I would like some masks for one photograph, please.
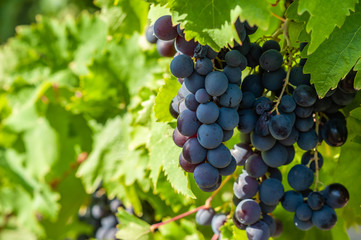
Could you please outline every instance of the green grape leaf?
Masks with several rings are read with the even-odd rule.
[[[298,13],[301,14],[307,11],[311,14],[306,27],[307,32],[311,34],[311,39],[307,53],[309,55],[313,53],[320,45],[323,41],[327,39],[333,31],[336,26],[341,27],[345,21],[346,16],[350,15],[350,10],[353,11],[358,0],[336,0],[328,1],[326,5],[322,0],[312,0],[314,1],[299,0]]]
[[[354,81],[354,88],[357,89],[361,89],[361,71],[358,70],[361,70],[361,59],[359,58],[355,66],[354,65],[354,70],[357,71]]]
[[[299,37],[301,33],[304,29],[304,23],[292,22],[290,22],[288,30],[290,42],[291,42],[291,46],[294,47],[298,48],[299,46]]]
[[[298,12],[299,2],[299,0],[295,0],[287,9],[285,14],[287,18],[293,20],[297,22],[304,22],[308,21],[310,15],[308,12],[304,12],[300,15]]]
[[[178,160],[181,152],[181,148],[177,147],[172,140],[173,128],[167,124],[155,122],[152,122],[152,130],[148,148],[150,149],[150,160],[151,176],[155,184],[158,178],[161,166],[163,166],[163,169],[169,181],[174,188],[174,190],[188,197],[195,198],[194,194],[193,194],[188,185],[188,180],[185,173],[179,165]]]
[[[165,82],[163,86],[160,89],[155,100],[154,109],[155,116],[157,120],[157,121],[164,122],[169,122],[173,120],[175,120],[174,119],[170,113],[169,108],[170,108],[170,104],[173,98],[177,95],[180,85],[179,85],[177,80],[173,78],[165,78]]]
[[[309,56],[304,68],[304,72],[311,74],[311,83],[314,84],[319,96],[324,96],[330,88],[335,88],[340,79],[346,75],[355,64],[357,60],[361,55],[361,50],[359,47],[361,40],[361,12],[356,12],[347,17],[344,25],[340,29],[336,28],[330,36],[330,38],[323,42],[315,52]]]
[[[101,17],[106,21],[109,26],[109,31],[111,35],[120,38],[125,36],[127,37],[132,36],[134,32],[143,32],[147,21],[147,16],[149,4],[142,0],[119,0],[115,2],[114,0],[96,0],[95,4],[101,7]]]
[[[144,221],[141,220],[133,215],[130,214],[123,209],[119,209],[117,216],[121,224],[118,225],[118,230],[116,234],[117,239],[126,240],[148,240],[153,239],[152,233],[150,230],[150,225]]]
[[[238,1],[226,0],[221,2],[219,1],[214,1],[210,2],[205,0],[190,2],[185,0],[175,1],[153,0],[148,0],[149,3],[164,5],[171,10],[173,23],[176,24],[181,23],[181,27],[185,29],[185,36],[187,40],[194,38],[195,40],[204,45],[208,44],[212,48],[217,51],[228,44],[233,46],[233,39],[239,40],[233,24],[239,16],[243,20],[248,20],[250,24],[254,25],[255,24],[266,31],[270,25],[270,20],[272,17],[271,6],[267,1],[257,0],[251,2],[247,1]],[[153,20],[155,16],[159,16],[157,9],[153,9],[151,17]]]

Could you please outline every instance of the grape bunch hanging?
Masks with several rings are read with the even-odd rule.
[[[233,222],[239,229],[246,230],[249,239],[260,240],[280,235],[282,231],[282,222],[273,218],[272,213],[279,203],[286,210],[294,213],[294,225],[301,230],[309,230],[314,226],[323,230],[330,230],[337,223],[337,216],[334,209],[344,207],[349,199],[349,193],[342,184],[332,183],[319,192],[318,172],[323,166],[323,157],[317,148],[323,141],[330,146],[337,147],[343,145],[347,139],[346,119],[340,110],[351,103],[355,97],[354,80],[356,72],[352,70],[345,78],[340,80],[338,87],[329,91],[323,99],[318,98],[315,88],[310,82],[310,75],[302,73],[306,59],[294,59],[295,49],[285,48],[281,51],[279,43],[273,39],[265,41],[261,46],[257,43],[251,43],[249,36],[255,32],[257,28],[239,20],[235,21],[235,28],[243,45],[234,42],[234,47],[225,48],[217,52],[192,40],[186,41],[181,26],[172,26],[171,16],[162,16],[148,30],[146,36],[149,42],[157,44],[158,51],[162,56],[173,57],[170,67],[171,72],[182,85],[170,105],[170,112],[177,121],[177,126],[173,134],[174,143],[183,149],[179,159],[180,166],[187,172],[193,173],[195,181],[200,189],[207,192],[215,191],[221,184],[223,176],[232,175],[238,166],[244,166],[233,187],[235,210],[233,214]],[[211,208],[201,210],[197,213],[196,220],[200,225],[212,225],[213,231],[219,235],[219,228],[227,219],[227,214],[217,213]],[[295,144],[305,152],[300,163],[292,167],[287,176],[287,181],[293,189],[285,192],[279,167],[290,164],[295,156]],[[231,138],[236,126],[241,133],[243,141],[230,150],[223,144]],[[300,43],[299,51],[306,47],[308,43]],[[247,66],[248,75],[242,78],[242,74]],[[314,190],[309,189],[314,183]]]

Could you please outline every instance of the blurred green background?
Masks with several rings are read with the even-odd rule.
[[[21,25],[29,24],[35,22],[36,15],[40,14],[51,17],[63,18],[65,16],[70,14],[75,16],[79,14],[82,10],[86,10],[90,12],[93,12],[97,10],[97,7],[93,4],[93,0],[0,0],[0,43],[4,43],[9,37],[14,36],[15,32],[16,26]]]

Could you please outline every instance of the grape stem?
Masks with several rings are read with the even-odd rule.
[[[176,216],[163,222],[158,223],[150,226],[150,231],[154,232],[156,229],[164,225],[175,221],[183,218],[197,212],[198,211],[202,209],[207,209],[211,207],[211,203],[213,199],[219,192],[224,186],[232,177],[232,175],[228,175],[223,181],[219,188],[215,191],[213,193],[205,202],[205,204],[201,206],[196,208],[189,211]]]
[[[283,31],[286,41],[287,46],[283,48],[285,49],[289,49],[288,55],[287,66],[288,67],[286,77],[283,85],[282,90],[278,98],[276,99],[274,107],[271,111],[271,113],[275,111],[278,113],[276,114],[280,114],[279,111],[278,107],[281,101],[283,95],[286,89],[289,84],[289,78],[292,67],[293,57],[293,50],[291,47],[291,45],[288,33],[288,29],[289,19],[287,19],[284,23],[281,29]],[[278,30],[274,33],[276,34],[278,31]]]
[[[314,187],[314,191],[317,191],[317,186],[319,182],[319,176],[318,155],[318,151],[317,146],[318,148],[319,143],[318,143],[315,148],[314,153],[314,159],[313,159],[315,162],[315,176],[316,178]],[[318,137],[319,134],[319,118],[318,113],[315,113],[315,130]]]
[[[272,12],[271,13],[272,15],[283,22],[286,22],[286,19],[282,17],[281,17],[276,14]]]
[[[211,240],[217,240],[219,238],[219,234],[217,233],[216,233],[212,236]]]

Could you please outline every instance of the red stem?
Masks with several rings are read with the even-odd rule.
[[[153,232],[153,231],[161,226],[177,220],[192,214],[202,209],[206,209],[207,208],[206,205],[203,205],[199,207],[189,211],[181,214],[170,219],[166,220],[166,221],[151,225],[150,228],[151,231]]]

